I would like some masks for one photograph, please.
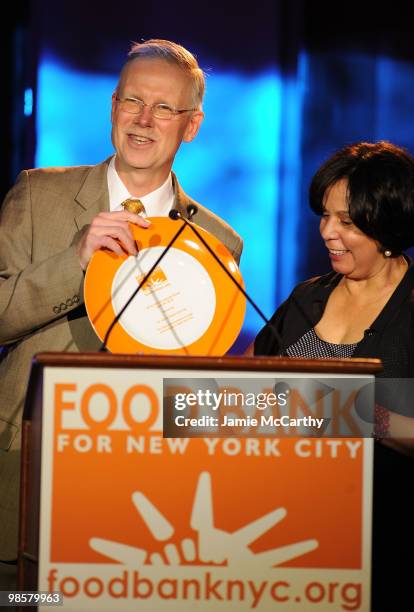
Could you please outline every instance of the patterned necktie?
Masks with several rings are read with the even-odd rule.
[[[144,206],[141,201],[137,198],[129,198],[122,202],[122,204],[123,208],[128,211],[137,214],[141,214],[145,215],[146,211]]]

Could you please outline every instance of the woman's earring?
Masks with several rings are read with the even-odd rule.
[[[385,250],[384,252],[384,256],[387,257],[391,257],[392,253],[390,250]]]

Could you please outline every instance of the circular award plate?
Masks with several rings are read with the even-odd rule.
[[[133,353],[222,356],[231,346],[237,337],[243,324],[246,304],[245,298],[197,236],[186,226],[181,234],[115,324],[107,339],[107,348],[114,353]],[[152,225],[147,229],[130,225],[138,250],[138,256],[119,256],[107,250],[96,251],[89,264],[85,279],[84,293],[86,309],[91,323],[100,339],[104,341],[108,329],[180,227],[180,221],[157,217],[150,219]],[[207,231],[197,226],[197,229],[234,279],[244,288],[242,277],[234,258],[222,243]]]

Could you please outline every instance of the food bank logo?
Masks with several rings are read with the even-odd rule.
[[[145,295],[149,295],[158,290],[168,285],[168,280],[166,274],[158,265],[152,273],[150,278],[145,282],[141,288]],[[141,275],[136,277],[137,284],[141,284],[141,283],[145,277],[145,273]]]
[[[284,519],[287,514],[286,508],[278,508],[231,533],[221,529],[215,524],[212,495],[211,478],[209,472],[202,472],[199,477],[192,509],[190,526],[197,534],[197,541],[185,537],[178,546],[170,542],[175,533],[174,527],[160,510],[141,492],[133,492],[132,502],[156,541],[165,543],[162,553],[155,552],[92,536],[89,542],[91,549],[115,561],[134,567],[145,565],[210,565],[248,567],[252,569],[252,565],[262,567],[274,567],[301,556],[317,548],[319,544],[316,539],[305,540],[258,553],[251,552],[249,546],[261,536]]]
[[[165,544],[162,554],[104,539],[92,537],[89,541],[91,549],[123,565],[117,572],[112,565],[108,571],[96,565],[78,569],[72,564],[69,576],[61,566],[50,566],[45,579],[50,591],[57,589],[62,592],[68,605],[71,599],[79,597],[79,605],[86,603],[89,610],[114,610],[115,599],[119,610],[136,610],[137,603],[149,602],[148,611],[167,609],[173,612],[192,612],[195,603],[203,602],[209,610],[224,610],[229,602],[238,602],[240,610],[256,609],[268,612],[278,605],[286,609],[302,609],[299,603],[310,604],[319,610],[318,603],[326,611],[326,604],[336,610],[360,610],[363,603],[363,583],[353,574],[350,580],[310,576],[304,581],[291,573],[284,576],[283,570],[269,574],[270,569],[315,550],[320,545],[316,539],[312,539],[296,542],[259,553],[252,553],[249,545],[288,516],[285,508],[278,508],[232,532],[221,529],[215,522],[210,473],[204,472],[199,474],[191,512],[190,525],[197,534],[197,540],[184,539],[176,546],[170,542],[176,533],[174,527],[162,512],[141,492],[132,493],[132,502],[155,540]],[[163,603],[168,600],[164,609]]]

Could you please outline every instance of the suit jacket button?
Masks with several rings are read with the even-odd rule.
[[[65,303],[61,303],[60,305],[60,309],[62,310],[66,310],[67,309],[67,305]]]
[[[79,301],[79,296],[75,295],[73,298],[73,302],[76,303],[80,302]]]
[[[73,305],[72,299],[69,298],[68,300],[67,298],[66,305],[69,307]]]
[[[59,306],[54,306],[53,308],[53,312],[57,314],[59,313],[61,309],[60,308]]]

